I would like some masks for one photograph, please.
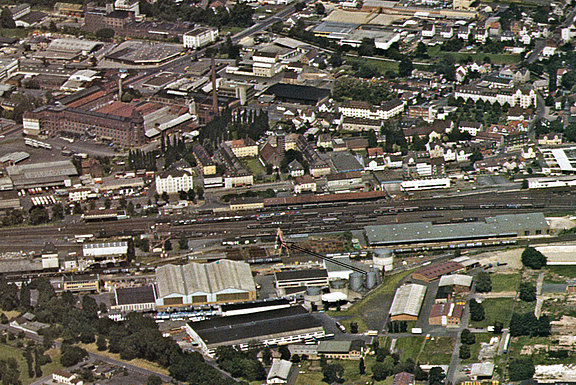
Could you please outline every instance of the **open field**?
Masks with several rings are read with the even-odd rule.
[[[328,363],[337,363],[343,366],[344,370],[344,374],[345,384],[350,385],[359,385],[368,383],[376,385],[391,385],[392,383],[393,376],[389,376],[385,381],[374,381],[371,376],[371,368],[376,362],[374,356],[368,356],[365,360],[366,373],[362,376],[359,371],[359,360],[329,360]],[[299,374],[295,384],[298,385],[302,385],[323,384],[322,380],[323,376],[320,368],[319,361],[304,361],[300,363]]]
[[[471,321],[470,323],[471,327],[478,328],[484,328],[490,325],[494,325],[494,322],[499,321],[504,323],[504,327],[508,327],[509,322],[511,318],[514,302],[514,298],[497,298],[493,299],[487,299],[482,302],[485,312],[485,320],[477,322]]]
[[[513,291],[516,292],[521,278],[520,274],[491,274],[492,288],[492,292],[509,292]]]
[[[35,381],[38,378],[30,378],[28,375],[28,367],[26,361],[23,356],[23,350],[7,344],[0,344],[0,360],[11,358],[15,358],[18,363],[20,374],[20,379],[23,385],[29,384]],[[47,375],[58,369],[63,369],[63,367],[60,363],[60,357],[59,352],[52,350],[47,352],[53,361],[41,367],[42,368],[43,375]]]
[[[576,278],[576,266],[548,266],[547,268],[549,273],[567,278]]]
[[[421,364],[449,364],[452,352],[454,348],[455,342],[454,338],[448,337],[437,337],[433,339],[422,336],[411,336],[407,337],[399,338],[396,343],[396,348],[400,355],[402,360],[411,359]]]
[[[493,334],[491,333],[474,333],[476,340],[475,344],[469,345],[471,354],[471,358],[461,361],[462,364],[469,364],[478,362],[478,355],[480,351],[481,347],[481,342],[485,342],[485,343],[489,342]]]

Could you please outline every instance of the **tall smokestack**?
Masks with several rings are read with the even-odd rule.
[[[211,61],[211,66],[212,88],[212,105],[214,117],[219,115],[217,88],[216,78],[215,61],[214,56],[212,56]]]
[[[122,91],[123,93],[122,86],[122,76],[120,76],[118,80],[118,101],[122,101]]]

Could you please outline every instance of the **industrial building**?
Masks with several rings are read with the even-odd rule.
[[[417,284],[404,284],[397,289],[390,309],[390,319],[393,321],[401,320],[402,321],[408,321],[417,320],[427,289],[426,286]]]
[[[443,303],[439,304],[434,304],[431,309],[429,317],[429,325],[439,325],[445,327],[457,327],[459,326],[463,316],[465,306],[460,304],[450,303]]]
[[[328,273],[326,269],[308,269],[304,270],[292,270],[276,272],[275,274],[276,288],[302,287],[303,286],[328,286]]]
[[[382,225],[366,226],[365,232],[370,245],[396,245],[418,243],[443,242],[477,240],[493,238],[534,236],[542,236],[549,233],[549,226],[542,212],[522,214],[499,215],[492,217],[487,217],[484,221],[446,224],[435,224],[428,222]]]
[[[418,280],[426,282],[431,282],[447,274],[453,273],[464,269],[463,265],[459,263],[451,261],[446,262],[433,264],[424,267],[418,270],[412,274],[412,278]]]
[[[576,245],[553,245],[551,246],[544,246],[536,247],[536,250],[543,254],[547,259],[547,265],[576,265]]]
[[[83,275],[75,275],[63,276],[63,286],[62,284],[63,291],[78,292],[98,292],[100,287],[100,281],[98,275],[90,275],[87,274]]]
[[[70,160],[49,162],[19,165],[7,166],[6,171],[16,189],[24,189],[42,187],[71,186],[71,177],[79,175],[76,168]]]
[[[452,275],[446,275],[441,277],[439,283],[439,287],[445,287],[449,286],[453,288],[455,292],[468,292],[472,284],[472,280],[473,280],[472,276],[459,274],[454,274]]]
[[[185,265],[175,265],[169,264],[156,268],[157,298],[156,303],[158,307],[172,307],[198,305],[213,303],[224,303],[250,301],[256,300],[256,288],[249,264],[240,261],[221,260],[205,264],[192,263]]]
[[[120,288],[115,288],[114,293],[114,304],[111,305],[111,310],[117,310],[123,313],[146,311],[153,311],[156,306],[156,291],[154,285],[148,285],[148,286]]]
[[[208,320],[188,323],[185,330],[192,340],[198,344],[203,353],[210,355],[215,348],[219,346],[244,344],[258,342],[271,346],[299,342],[316,337],[320,338],[325,335],[321,322],[300,305],[287,308],[250,314],[216,318]]]
[[[83,255],[87,261],[96,262],[115,262],[125,258],[128,251],[128,241],[113,241],[111,242],[91,243],[83,245]]]

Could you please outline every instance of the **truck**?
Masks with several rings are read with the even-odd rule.
[[[411,331],[412,334],[421,335],[423,332],[421,328],[412,328]]]

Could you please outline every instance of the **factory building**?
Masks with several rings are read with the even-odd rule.
[[[418,280],[426,282],[431,282],[447,274],[453,273],[464,269],[463,265],[459,263],[451,261],[446,262],[433,264],[424,267],[418,270],[412,274],[412,278]]]
[[[304,270],[293,270],[276,272],[275,274],[276,288],[284,288],[308,286],[328,286],[328,274],[326,269],[308,269]]]
[[[186,325],[186,332],[193,341],[198,344],[203,353],[211,355],[218,346],[247,344],[256,342],[271,346],[300,342],[315,337],[319,338],[325,335],[321,322],[300,305],[292,307],[257,313],[215,318],[208,320],[196,322],[191,322]]]
[[[365,232],[370,245],[395,245],[419,243],[442,242],[477,240],[495,238],[502,238],[543,236],[549,233],[549,226],[542,212],[522,214],[499,215],[492,217],[487,217],[484,221],[446,224],[435,224],[428,222],[397,224],[366,226]]]
[[[126,257],[128,250],[128,241],[112,241],[114,242],[92,243],[83,245],[83,255],[87,261],[96,262],[115,262]]]
[[[404,284],[397,289],[390,309],[390,319],[393,321],[410,321],[417,320],[427,289],[426,286],[417,284]]]
[[[175,265],[169,264],[156,268],[157,298],[156,303],[158,307],[174,307],[206,304],[251,301],[256,300],[256,287],[249,265],[245,262],[226,260],[220,260],[216,262],[205,264],[192,263],[185,265]]]
[[[14,188],[21,189],[43,187],[71,186],[71,177],[79,175],[76,168],[70,160],[9,166],[5,170],[12,181]]]
[[[443,303],[439,304],[434,304],[431,309],[429,317],[429,325],[439,325],[445,327],[457,327],[459,326],[463,316],[465,306],[460,304],[450,303]]]
[[[148,286],[121,288],[115,288],[114,293],[114,302],[111,306],[111,310],[117,310],[123,313],[147,311],[151,311],[155,309],[156,305],[156,291],[154,285],[148,285]]]

